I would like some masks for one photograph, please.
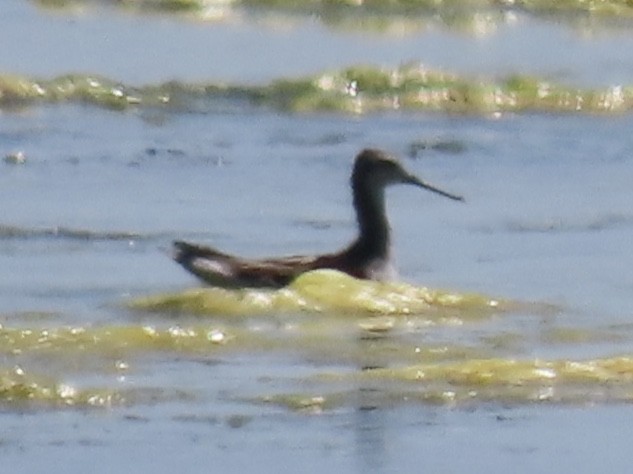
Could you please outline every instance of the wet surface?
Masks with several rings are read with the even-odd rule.
[[[131,466],[162,472],[210,465],[229,470],[352,470],[513,471],[595,472],[598,468],[626,469],[627,412],[633,392],[631,300],[633,258],[628,250],[632,226],[631,115],[556,113],[447,114],[392,111],[372,114],[292,113],[240,103],[218,108],[103,108],[63,101],[1,111],[0,219],[0,425],[4,426],[0,447],[4,462],[16,472],[40,472],[63,460],[68,472],[125,470]],[[9,2],[3,35],[26,23],[41,35],[76,34],[84,43],[69,45],[62,61],[55,50],[40,62],[34,35],[0,60],[0,71],[55,77],[79,69],[125,81],[160,82],[177,75],[184,83],[228,77],[255,83],[322,70],[327,64],[289,61],[303,43],[290,41],[295,34],[317,44],[315,30],[337,44],[331,64],[343,67],[365,61],[348,38],[355,38],[374,63],[390,65],[411,59],[428,61],[423,50],[393,49],[393,42],[421,42],[420,36],[388,37],[328,30],[321,24],[281,31],[267,24],[209,24],[162,16],[127,15],[110,9],[102,19],[91,8],[82,13],[42,12],[26,2]],[[399,154],[409,170],[467,197],[461,205],[406,187],[389,189],[387,203],[403,285],[367,285],[330,274],[314,274],[279,292],[205,290],[168,257],[170,241],[185,238],[251,257],[332,251],[345,245],[355,233],[348,181],[353,155],[371,145]],[[565,26],[532,18],[499,27],[501,32],[480,38],[444,29],[430,31],[444,50],[432,66],[460,71],[485,56],[490,63],[477,63],[491,77],[508,67],[529,74],[527,43],[504,36],[529,37],[544,29],[566,38],[534,64],[539,76],[564,71],[563,78],[608,89],[633,82],[620,50],[630,38],[620,30],[609,30],[594,37],[579,37]],[[220,65],[193,49],[172,63],[159,56],[172,47],[184,50],[186,35],[226,34],[230,29],[283,37],[289,52],[256,73],[259,62],[236,56]],[[154,58],[133,62],[134,47],[117,48],[126,35],[140,41],[148,30],[173,30],[173,42]],[[120,50],[120,64],[106,54],[100,62],[75,48]],[[613,56],[599,54],[615,67],[595,67],[591,54],[604,46]],[[474,58],[454,43],[483,50]],[[520,60],[514,64],[501,50],[511,50]],[[576,47],[587,55],[563,57]],[[547,65],[547,55],[556,56],[556,67]],[[376,45],[392,53],[385,61]]]
[[[583,14],[540,19],[524,13],[520,9],[482,14],[466,18],[464,31],[453,31],[435,16],[422,15],[385,21],[385,28],[372,29],[370,22],[352,22],[332,27],[317,16],[266,15],[266,11],[256,11],[251,15],[230,15],[223,21],[199,22],[177,16],[155,15],[131,15],[109,8],[102,2],[89,2],[94,7],[65,10],[38,10],[30,1],[8,0],[3,8],[5,21],[0,32],[0,42],[17,46],[7,50],[0,59],[0,71],[47,78],[70,73],[97,73],[128,83],[139,85],[176,79],[192,81],[222,81],[246,83],[260,83],[283,77],[303,76],[360,64],[375,64],[393,68],[410,61],[417,61],[460,74],[498,76],[520,73],[539,76],[567,83],[599,86],[630,83],[633,61],[628,53],[633,46],[625,28]]]

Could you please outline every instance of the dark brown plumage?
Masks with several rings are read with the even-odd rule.
[[[316,256],[294,256],[256,260],[245,259],[223,253],[210,247],[179,241],[174,242],[173,259],[208,285],[233,288],[248,287],[283,287],[304,272],[317,269],[332,269],[341,271],[360,279],[384,280],[393,275],[390,245],[390,229],[385,210],[384,189],[391,184],[411,184],[455,200],[463,201],[462,197],[441,190],[424,182],[406,171],[395,158],[382,151],[374,149],[365,149],[358,154],[355,160],[351,180],[354,207],[356,211],[359,233],[357,239],[340,252]]]

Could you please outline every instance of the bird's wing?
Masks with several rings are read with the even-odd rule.
[[[276,259],[253,260],[245,259],[227,254],[210,247],[179,241],[175,241],[173,258],[186,269],[203,281],[214,286],[239,288],[240,287],[282,287],[291,282],[295,277],[304,272],[313,269],[319,257],[311,257],[295,256]]]

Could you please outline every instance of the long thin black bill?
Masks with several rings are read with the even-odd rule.
[[[465,201],[464,197],[444,191],[434,186],[427,183],[410,174],[408,182],[415,185],[438,194],[457,201]]]

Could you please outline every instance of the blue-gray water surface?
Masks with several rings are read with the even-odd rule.
[[[530,335],[555,317],[556,324],[593,329],[631,327],[633,254],[629,250],[633,226],[633,120],[631,116],[504,115],[493,117],[393,113],[359,117],[323,114],[295,115],[254,108],[200,114],[102,110],[75,105],[55,105],[0,113],[0,142],[4,155],[23,150],[27,162],[0,164],[0,309],[3,325],[136,323],[145,317],[124,309],[122,302],[133,297],[197,286],[197,282],[168,258],[171,240],[182,238],[208,243],[234,253],[251,256],[328,251],[343,246],[355,232],[348,181],[352,158],[362,147],[377,146],[400,156],[409,169],[444,188],[465,195],[465,205],[405,187],[389,189],[388,204],[401,278],[416,284],[551,304],[559,308],[554,316],[519,315],[496,328]],[[98,382],[144,390],[142,401],[102,410],[4,408],[0,414],[2,465],[12,472],[43,472],[62,465],[65,472],[208,472],[348,471],[515,472],[624,472],[630,465],[628,405],[558,406],[492,404],[469,409],[411,403],[373,408],[371,391],[358,386],[358,403],[314,415],[248,402],[262,393],[296,389],[298,377],[321,373],[324,367],[307,356],[256,353],[234,357],[187,357],[179,354],[147,355],[125,377],[115,371]],[[179,76],[192,79],[237,77],[256,82],[348,63],[357,58],[378,63],[422,59],[440,67],[475,70],[478,60],[459,58],[460,44],[467,43],[498,70],[518,68],[513,55],[532,65],[525,39],[543,31],[565,39],[538,56],[536,69],[586,82],[615,85],[633,78],[631,58],[622,51],[630,35],[577,37],[563,26],[529,21],[480,40],[434,30],[426,47],[419,36],[397,40],[376,36],[341,39],[344,33],[324,31],[319,25],[279,33],[265,26],[196,24],[166,18],[87,14],[69,18],[40,12],[14,0],[0,8],[2,44],[20,28],[34,36],[19,42],[0,59],[0,70],[50,75],[81,69],[140,82]],[[201,38],[234,41],[238,34],[245,48],[258,44],[270,58],[277,46],[262,46],[261,35],[284,46],[281,63],[265,64],[261,73],[234,48],[219,70],[214,69]],[[523,348],[522,356],[586,358],[631,350],[627,340],[579,347],[531,345]],[[168,36],[197,47],[183,55],[159,49],[155,58],[142,53]],[[121,38],[139,45],[137,54],[116,59],[114,53]],[[46,40],[60,33],[71,39],[47,55]],[[411,154],[416,143],[458,143],[449,150],[431,147]],[[312,61],[292,61],[304,47],[320,53]],[[324,36],[337,45],[334,52],[311,45]],[[89,52],[103,46],[111,54],[102,63]],[[594,54],[612,67],[593,68]],[[85,384],[91,374],[75,375]],[[47,361],[30,362],[46,369]],[[67,45],[72,54],[60,55]]]

